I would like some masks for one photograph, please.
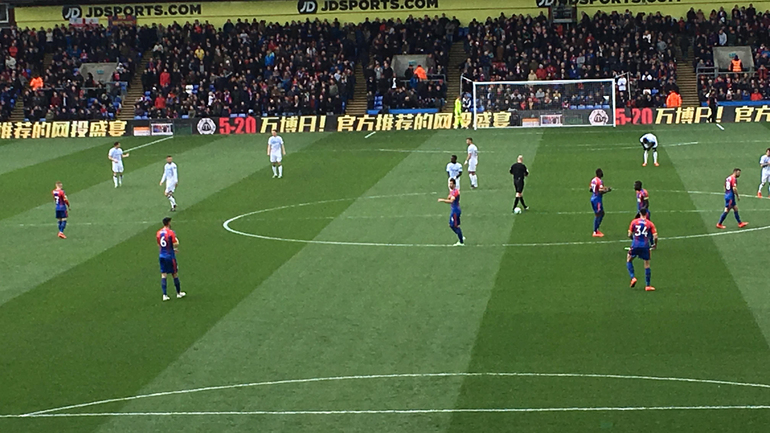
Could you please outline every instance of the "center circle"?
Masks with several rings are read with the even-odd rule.
[[[437,194],[437,192],[423,192],[421,193],[410,193],[324,200],[286,205],[253,211],[232,217],[223,223],[223,228],[227,231],[234,234],[259,239],[283,242],[323,245],[377,247],[404,247],[443,248],[452,247],[452,244],[367,242],[302,239],[273,236],[246,232],[232,228],[231,224],[246,217],[289,209],[318,205],[366,199],[380,199]],[[516,243],[484,244],[468,244],[467,247],[488,248],[533,247],[554,247],[607,244],[620,244],[629,243],[629,239],[621,239],[617,240],[598,240],[550,242]],[[745,229],[676,236],[662,237],[659,240],[682,240],[748,233],[770,229],[769,225]],[[712,192],[690,191],[671,191],[666,192],[706,194],[720,194]],[[575,214],[575,212],[565,212],[565,214]],[[655,212],[666,212],[659,210]]]

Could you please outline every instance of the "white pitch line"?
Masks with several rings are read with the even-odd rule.
[[[374,220],[420,218],[440,218],[446,215],[437,213],[435,214],[393,215],[360,215],[334,216],[264,218],[247,219],[251,221],[266,221],[270,222],[287,221],[303,221],[344,219],[351,220]],[[67,227],[90,226],[106,226],[132,224],[140,225],[155,224],[159,221],[114,221],[112,222],[69,222]],[[723,210],[715,209],[711,210],[697,209],[671,210],[661,210],[655,209],[654,214],[705,213],[721,214]],[[528,214],[541,215],[593,215],[593,211],[527,211]],[[9,223],[0,221],[0,227],[35,228],[50,228],[53,223]],[[468,212],[464,216],[478,218],[509,218],[510,212],[488,213],[478,213]],[[194,223],[220,223],[222,220],[189,220],[185,221],[176,221],[177,224]],[[604,214],[634,215],[637,211],[608,211]],[[742,213],[770,212],[770,208],[763,209],[743,210]]]
[[[54,408],[17,415],[0,415],[0,418],[14,418],[37,417],[62,411],[119,402],[125,402],[150,398],[210,391],[292,384],[300,384],[326,382],[404,378],[490,377],[531,377],[564,378],[613,379],[705,384],[767,389],[770,389],[770,385],[766,384],[706,379],[680,378],[675,377],[581,373],[538,373],[524,372],[520,373],[490,372],[485,373],[473,372],[451,372],[449,373],[413,373],[339,376],[257,382],[203,387],[184,390],[169,391],[118,398],[108,399]],[[61,414],[72,416],[83,415],[81,414]]]
[[[366,148],[364,149],[324,149],[308,150],[305,152],[386,152],[403,153],[426,154],[444,154],[449,155],[457,150],[429,149],[399,149],[377,148]],[[641,149],[640,145],[628,146],[616,146],[596,147],[596,143],[580,143],[576,144],[571,144],[570,147],[588,147],[582,150],[595,151],[616,150]],[[713,141],[715,142],[694,141],[688,142],[665,144],[658,145],[659,147],[670,148],[701,144],[705,145],[714,144],[722,144],[722,142]],[[751,140],[747,141],[742,141],[738,144],[759,143],[766,143],[766,140]],[[484,154],[496,153],[515,154],[511,152],[501,152],[490,150],[483,150]],[[370,134],[364,138],[369,138]]]
[[[145,144],[128,149],[124,152],[126,153],[146,147],[155,144],[174,138],[174,136],[171,136],[153,141]]]
[[[725,130],[723,126],[721,124],[717,123],[716,124],[716,125],[719,129],[723,131]]]
[[[770,405],[712,405],[710,406],[654,406],[558,407],[528,408],[459,408],[437,409],[396,409],[374,410],[309,410],[287,411],[189,411],[167,412],[115,412],[93,413],[59,413],[32,415],[0,415],[0,418],[67,418],[90,417],[161,417],[184,416],[302,416],[319,415],[323,416],[336,415],[410,415],[464,413],[536,413],[559,412],[621,412],[644,411],[739,410],[770,410]]]
[[[367,138],[367,139],[372,136],[376,134],[376,131],[375,131],[373,132],[372,132],[366,135],[365,138]]]
[[[387,215],[358,215],[336,216],[285,217],[275,218],[261,217],[263,218],[248,218],[248,221],[283,222],[284,221],[309,221],[343,219],[344,220],[375,220],[398,219],[435,218],[445,217],[446,214],[437,214]],[[690,213],[720,214],[724,211],[718,209],[704,210],[706,209],[661,210],[656,210],[652,213],[657,214],[681,214]],[[543,215],[594,215],[593,211],[527,211],[526,214]],[[494,213],[488,212],[482,213],[464,212],[463,217],[484,218],[509,218],[511,211]],[[604,214],[635,215],[638,211],[608,211]],[[770,212],[770,208],[763,209],[743,210],[742,213]],[[26,226],[37,226],[51,227],[50,223],[46,224],[27,224]],[[24,224],[19,224],[19,226],[24,226]]]
[[[335,152],[333,153],[342,152],[384,152],[403,153],[426,154],[440,154],[451,155],[454,151],[456,154],[456,150],[428,149],[400,149],[378,148],[366,148],[362,149],[319,149],[303,151],[304,152]],[[485,149],[484,154],[493,153],[498,153],[494,151],[486,150]]]
[[[142,225],[159,223],[159,221],[114,221],[110,222],[68,222],[68,227],[79,226],[105,226],[118,225],[133,224]],[[5,226],[9,226],[22,228],[37,227],[51,227],[53,223],[31,223],[9,224],[0,222],[0,227]]]

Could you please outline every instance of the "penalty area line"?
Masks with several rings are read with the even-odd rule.
[[[376,134],[376,130],[375,132],[372,132],[366,135],[365,138],[367,138],[367,139],[372,136]]]
[[[146,147],[174,138],[173,136],[163,138],[145,144],[128,149],[124,152],[126,153]]]

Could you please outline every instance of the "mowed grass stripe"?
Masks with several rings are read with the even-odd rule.
[[[764,382],[769,379],[759,372],[767,357],[767,348],[711,238],[664,242],[652,256],[653,284],[658,290],[652,293],[629,288],[623,245],[607,245],[546,248],[539,250],[509,248],[500,269],[494,291],[483,320],[469,371],[631,374],[724,379],[741,378]],[[537,169],[530,183],[529,200],[544,203],[550,210],[590,210],[588,186],[595,166],[605,169],[605,183],[617,189],[604,199],[606,210],[634,209],[633,182],[639,178],[650,192],[652,216],[662,236],[708,230],[696,214],[655,214],[656,209],[694,209],[688,195],[656,194],[656,189],[681,190],[685,189],[664,148],[660,150],[661,167],[641,167],[641,151],[581,152],[570,149],[571,138],[562,132],[547,132],[539,151]],[[613,383],[564,379],[552,381],[501,381],[466,379],[456,407],[540,407],[618,405],[675,405],[698,401],[713,401],[733,394],[716,394],[706,387],[650,389],[631,382]],[[601,424],[629,430],[628,417],[621,414],[565,414],[541,416],[499,416],[455,414],[450,432],[503,431],[514,425],[517,431],[588,431]],[[536,241],[544,239],[591,240],[592,216],[540,215],[518,221],[510,241]],[[650,431],[684,416],[689,422],[681,431],[702,431],[710,428],[697,414],[661,413],[634,416],[634,429]],[[624,239],[631,217],[608,215],[601,228],[607,239]],[[611,139],[631,143],[639,136],[619,130]],[[636,260],[636,274],[643,283],[643,265]],[[585,188],[585,193],[570,191],[574,185]],[[684,133],[677,136],[683,141],[693,140]],[[597,143],[607,139],[597,135]]]
[[[400,249],[310,245],[286,262],[141,393],[206,385],[333,375],[408,372],[461,371],[467,368],[473,343],[503,252],[499,249]],[[349,161],[368,161],[385,171],[392,153],[341,152],[365,148],[400,149],[425,141],[356,200],[342,204],[343,212],[321,205],[296,208],[239,223],[239,229],[310,239],[356,239],[382,242],[453,243],[457,240],[447,226],[449,207],[435,200],[446,195],[446,164],[453,153],[464,161],[466,133],[448,132],[432,134],[424,132],[377,134],[364,142],[344,139],[326,141],[307,150],[316,159],[321,152],[333,152]],[[425,381],[418,379],[392,379],[368,383],[337,383],[248,389],[130,402],[121,411],[149,410],[153,407],[199,409],[331,407],[337,409],[401,407],[405,405],[452,407],[461,381]],[[511,142],[508,134],[481,132],[473,135],[481,150],[479,173],[480,190],[470,190],[466,173],[462,182],[463,227],[471,244],[507,239],[512,223],[509,166],[519,152],[533,159],[539,140],[531,136]],[[181,418],[161,420],[115,418],[99,432],[156,429],[203,429],[238,431],[441,431],[450,417],[438,414],[396,421],[382,417],[278,419],[257,418],[228,420]],[[301,228],[307,220],[285,221],[280,218],[302,218],[308,216],[337,216],[313,238]],[[227,235],[260,249],[282,249],[285,244]],[[295,204],[339,197],[336,187],[311,198],[295,198]],[[369,169],[349,163],[333,172]],[[496,218],[479,218],[474,215],[497,213]],[[427,213],[439,214],[434,218],[412,218]],[[259,203],[249,210],[276,207]],[[375,218],[383,214],[394,218],[383,222]]]
[[[724,179],[737,167],[743,170],[737,186],[742,199],[738,203],[742,219],[750,223],[749,228],[770,225],[770,218],[765,212],[770,206],[770,201],[755,198],[760,179],[759,159],[769,145],[760,141],[767,136],[769,125],[763,124],[744,125],[738,130],[732,130],[720,133],[729,141],[729,146],[715,145],[696,152],[669,152],[687,189],[720,192],[723,188]],[[767,246],[770,242],[770,233],[761,231],[747,236],[714,238],[715,244],[767,341],[770,342],[770,296],[767,289],[767,277],[764,271],[767,265]],[[708,195],[694,194],[690,197],[698,208],[704,211],[701,215],[704,225],[712,231],[718,231],[714,227],[725,204],[722,195]],[[731,211],[724,224],[730,229],[734,229],[737,223]],[[768,197],[767,184],[763,190],[763,196]],[[711,130],[712,135],[719,134]]]
[[[176,197],[181,210],[269,165],[263,149],[255,150],[253,141],[240,138],[196,138],[185,153],[180,150],[187,139],[168,140],[141,150],[156,156],[140,156],[153,161],[146,167],[132,171],[124,177],[124,186],[114,190],[111,178],[80,192],[69,195],[73,206],[66,232],[69,237],[65,240],[57,239],[52,204],[44,204],[20,215],[0,221],[0,249],[3,258],[0,262],[0,272],[4,277],[0,282],[0,304],[17,295],[42,283],[114,246],[150,226],[155,226],[168,212],[170,206],[164,195],[164,186],[158,185],[165,161],[163,156],[177,150],[176,159],[179,167],[180,181]],[[294,140],[290,152],[294,152],[321,138],[321,136],[305,135]]]
[[[185,300],[161,303],[154,234],[157,225],[145,230],[77,267],[0,307],[0,322],[4,328],[0,346],[7,348],[0,355],[0,362],[6,369],[0,384],[4,412],[20,413],[85,401],[134,394],[153,379],[275,270],[300,250],[303,246],[288,244],[261,246],[248,239],[233,236],[222,229],[221,222],[235,212],[260,206],[292,203],[325,194],[348,197],[360,195],[406,156],[399,153],[375,160],[353,157],[328,159],[321,164],[316,156],[292,153],[300,140],[340,141],[344,135],[298,135],[285,137],[288,151],[284,180],[272,180],[270,169],[263,164],[261,170],[204,201],[181,212],[175,227],[182,243],[179,258],[181,279],[188,296]],[[194,189],[193,173],[203,176],[199,182],[214,182],[210,175],[225,176],[228,171],[250,175],[252,171],[240,167],[248,161],[255,137],[232,137],[241,153],[239,158],[220,145],[207,154],[208,164],[196,168],[180,164],[181,181]],[[104,420],[31,421],[4,423],[10,430],[39,431],[90,431]],[[302,235],[312,235],[327,224],[303,224]],[[327,176],[335,172],[334,182],[314,182]],[[263,144],[260,139],[257,156],[263,161]],[[264,338],[257,328],[251,337]],[[338,208],[341,213],[348,203]]]
[[[63,181],[66,193],[70,195],[107,181],[112,184],[111,162],[106,157],[113,141],[112,140],[101,145],[69,153],[53,159],[47,160],[12,171],[0,175],[0,199],[4,204],[0,209],[0,221],[11,216],[16,215],[45,203],[52,203],[51,191],[56,181]],[[126,186],[132,185],[135,178],[134,173],[144,167],[162,162],[160,149],[150,146],[133,152],[124,161],[125,172],[124,179]],[[162,142],[162,149],[168,154],[177,154],[209,143],[216,138],[208,136],[177,137]],[[158,137],[145,137],[140,139],[136,138],[122,140],[124,150],[134,146],[158,140]],[[47,146],[57,146],[57,140],[45,140],[43,145],[33,147],[45,154]],[[64,140],[63,146],[76,146]]]
[[[55,140],[40,140],[36,139],[20,140],[0,140],[0,175],[32,165],[62,157],[72,153],[100,146],[108,145],[116,140],[107,138],[86,139],[80,138],[60,138]],[[141,139],[127,138],[132,141]]]

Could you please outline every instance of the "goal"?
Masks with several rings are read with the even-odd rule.
[[[615,79],[588,79],[582,80],[523,81],[472,82],[472,97],[470,109],[473,129],[495,128],[538,127],[607,126],[616,126],[615,113]],[[504,117],[508,122],[494,121]]]

